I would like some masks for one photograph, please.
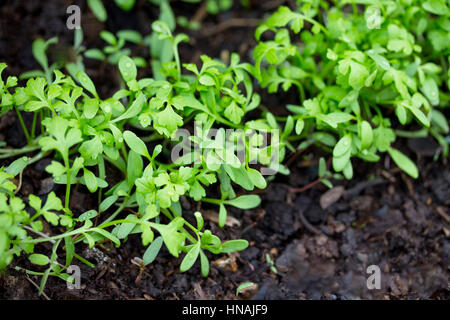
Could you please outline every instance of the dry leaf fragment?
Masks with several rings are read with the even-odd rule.
[[[320,205],[322,209],[326,209],[327,208],[339,200],[343,194],[345,190],[343,186],[337,186],[322,194],[322,195],[320,199]]]

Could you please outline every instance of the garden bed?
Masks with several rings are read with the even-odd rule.
[[[81,268],[81,290],[68,290],[66,283],[57,278],[49,278],[43,295],[38,296],[39,278],[14,270],[15,265],[30,266],[26,256],[15,260],[0,279],[0,299],[236,299],[236,287],[245,282],[254,282],[238,298],[257,299],[446,299],[450,297],[448,284],[450,260],[450,168],[447,159],[431,160],[438,146],[428,139],[400,139],[394,145],[416,161],[420,174],[419,179],[412,179],[394,165],[386,154],[376,165],[355,160],[353,180],[335,181],[333,190],[319,183],[303,190],[295,190],[317,181],[317,169],[320,156],[329,157],[318,148],[311,147],[296,154],[289,154],[287,165],[291,172],[289,176],[277,175],[265,190],[254,190],[262,199],[261,206],[249,210],[229,209],[227,224],[223,229],[217,226],[218,206],[201,205],[182,197],[181,204],[189,220],[194,221],[193,212],[202,210],[206,226],[222,239],[247,239],[250,247],[243,251],[210,257],[211,265],[210,276],[202,278],[198,264],[183,274],[179,269],[182,258],[175,259],[164,247],[154,262],[142,270],[132,262],[135,257],[142,257],[145,251],[139,235],[133,235],[117,249],[110,242],[88,250],[87,246],[78,252],[96,265],[93,269],[74,260]],[[65,1],[4,1],[0,7],[0,60],[8,64],[7,75],[16,75],[37,67],[31,52],[31,42],[38,37],[47,38],[58,35],[60,42],[49,55],[69,58],[73,33],[66,29]],[[271,2],[251,1],[252,7],[247,10],[236,4],[231,11],[203,16],[198,6],[173,4],[175,14],[201,20],[202,28],[198,31],[182,30],[190,35],[190,42],[181,46],[180,55],[185,62],[199,63],[201,54],[226,58],[232,52],[238,52],[243,60],[250,61],[255,41],[253,36],[257,20],[272,10]],[[107,30],[135,29],[145,34],[149,34],[151,22],[159,15],[149,3],[139,2],[132,12],[126,14],[113,5],[107,7],[109,18],[106,24]],[[53,191],[62,195],[65,189],[53,183],[51,176],[43,170],[52,160],[49,156],[26,168],[18,196],[25,197],[31,194],[45,195]],[[119,82],[112,76],[112,66],[91,61],[86,63],[86,71],[96,84],[101,96],[108,96],[117,89]],[[22,147],[26,142],[17,117],[12,111],[0,121],[0,140],[13,147]],[[91,48],[99,45],[98,33],[104,28],[82,4],[82,19],[86,45]],[[297,100],[293,90],[271,96],[261,90],[264,104],[276,115],[285,116],[285,104]],[[71,210],[82,213],[90,209],[97,198],[82,188],[73,188]],[[382,270],[382,285],[380,290],[368,290],[366,267],[377,264]],[[10,160],[1,160],[0,165],[8,165]],[[45,250],[51,251],[50,244]]]

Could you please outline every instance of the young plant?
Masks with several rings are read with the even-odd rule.
[[[447,23],[449,15],[448,7],[442,2],[429,1],[422,4],[396,4],[392,6],[378,2],[378,25],[373,26],[370,17],[373,7],[366,5],[366,1],[352,1],[353,5],[361,2],[363,12],[355,5],[351,14],[343,10],[348,0],[330,5],[326,0],[299,5],[297,10],[293,11],[287,7],[282,6],[264,23],[256,30],[256,38],[259,42],[254,52],[255,63],[253,74],[272,93],[277,91],[280,85],[285,91],[294,85],[299,91],[299,105],[287,107],[293,115],[285,119],[295,121],[295,133],[310,143],[318,144],[333,153],[332,167],[337,172],[341,172],[348,179],[353,176],[352,158],[356,157],[369,162],[379,161],[379,152],[387,152],[398,166],[412,177],[417,178],[419,173],[414,163],[405,155],[392,147],[397,135],[392,128],[392,122],[397,121],[403,126],[414,123],[423,127],[426,133],[435,136],[443,147],[443,155],[447,156],[448,144],[442,134],[448,134],[448,121],[438,109],[448,106],[449,97],[439,87],[444,86],[447,80],[446,68],[439,56],[449,52]],[[274,40],[262,40],[267,30],[274,32]],[[326,25],[321,22],[321,10],[327,11]],[[396,119],[387,116],[391,111],[395,113]],[[296,35],[291,38],[289,28]]]
[[[99,21],[104,22],[107,20],[107,12],[102,2],[102,0],[88,0],[87,3],[90,9],[95,16]],[[128,11],[132,10],[135,4],[135,0],[114,0],[115,4],[121,9],[124,11]]]
[[[141,34],[133,30],[122,30],[118,31],[116,35],[108,31],[104,30],[100,32],[100,36],[108,45],[103,48],[103,50],[97,49],[89,49],[84,52],[84,56],[87,58],[96,60],[105,61],[113,65],[117,65],[119,61],[122,56],[128,56],[131,54],[131,50],[124,46],[128,43],[139,46],[144,44],[144,39]],[[144,58],[136,56],[132,58],[137,66],[142,68],[146,66],[146,62]]]
[[[160,39],[170,44],[173,60],[163,64],[161,70],[164,80],[138,79],[136,62],[125,54],[118,60],[118,69],[126,86],[107,99],[100,98],[93,82],[84,71],[78,69],[74,79],[55,69],[51,77],[38,77],[29,79],[24,87],[15,87],[14,81],[9,81],[8,91],[3,90],[2,97],[12,94],[12,107],[21,107],[26,112],[42,115],[42,133],[38,140],[39,158],[53,154],[54,159],[46,169],[56,183],[65,185],[65,195],[60,199],[52,191],[45,201],[31,194],[27,204],[12,194],[16,187],[10,180],[14,176],[6,172],[2,173],[2,187],[9,192],[2,196],[2,209],[0,218],[12,222],[3,224],[8,227],[2,234],[1,260],[3,268],[10,263],[13,255],[29,254],[31,263],[46,267],[45,272],[26,270],[29,274],[42,275],[41,292],[49,276],[68,277],[66,269],[74,257],[88,264],[86,260],[75,253],[76,243],[85,242],[91,248],[99,242],[110,241],[117,246],[131,234],[139,234],[144,246],[148,246],[142,260],[146,264],[153,262],[163,243],[174,257],[186,252],[179,269],[186,271],[199,259],[203,276],[209,274],[209,264],[206,251],[215,254],[226,253],[245,249],[249,245],[246,240],[223,241],[206,229],[200,211],[194,214],[196,225],[191,224],[183,215],[179,201],[182,196],[219,205],[221,226],[225,222],[227,205],[248,210],[259,205],[260,199],[255,195],[236,196],[232,182],[248,190],[266,187],[265,178],[255,169],[249,166],[255,162],[264,165],[270,162],[275,151],[268,146],[261,152],[256,152],[260,144],[258,135],[249,136],[244,130],[250,129],[275,130],[265,121],[244,121],[245,114],[258,107],[260,99],[254,91],[249,73],[250,65],[240,63],[238,55],[233,55],[229,66],[202,55],[203,65],[199,71],[195,65],[186,64],[187,75],[183,72],[177,46],[188,38],[184,35],[173,36],[166,23],[158,21],[153,24],[153,29]],[[203,149],[206,145],[213,144],[208,153],[196,152],[172,162],[167,162],[167,148],[178,143],[172,139],[180,128],[188,125],[196,120],[206,124],[191,140]],[[72,185],[85,185],[89,192],[98,193],[99,207],[82,213],[72,211],[70,204]],[[107,183],[106,165],[113,165],[122,173],[121,181],[112,186]],[[54,226],[65,228],[64,232],[49,236],[42,234],[42,218]],[[220,182],[221,199],[207,198],[206,187]],[[242,130],[230,136],[224,136],[224,128],[219,128],[219,135],[213,139],[209,133],[214,129],[214,125]],[[48,241],[54,245],[50,257],[36,251],[37,244]],[[248,156],[241,163],[233,152],[240,149]],[[66,265],[58,263],[62,248],[66,257]],[[131,208],[134,213],[120,218],[124,208]],[[142,138],[136,134],[137,130],[150,135]],[[25,210],[27,205],[33,213],[31,217]],[[156,143],[149,147],[144,140]],[[93,219],[101,221],[94,226]]]

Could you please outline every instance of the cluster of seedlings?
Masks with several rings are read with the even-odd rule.
[[[415,179],[420,175],[413,161],[392,146],[398,137],[434,137],[441,146],[434,159],[448,156],[449,128],[444,109],[449,107],[450,7],[444,0],[410,1],[373,0],[331,1],[298,1],[295,9],[281,6],[257,28],[253,62],[242,62],[238,54],[233,53],[228,64],[204,55],[200,66],[182,62],[178,48],[189,36],[175,33],[176,20],[167,1],[151,1],[160,6],[160,19],[151,25],[152,33],[145,37],[134,30],[122,30],[115,34],[105,30],[100,35],[107,45],[102,49],[87,49],[82,46],[83,38],[81,30],[75,31],[74,52],[78,54],[77,61],[62,65],[49,63],[46,52],[58,39],[37,39],[33,44],[33,54],[42,68],[21,74],[21,87],[17,77],[0,78],[0,116],[15,111],[27,141],[25,148],[13,149],[0,141],[0,159],[7,159],[9,164],[0,168],[0,269],[6,268],[16,256],[26,255],[41,271],[25,270],[30,274],[42,276],[41,292],[49,275],[69,280],[67,269],[75,258],[91,266],[91,263],[76,253],[77,243],[84,242],[90,247],[109,241],[118,246],[132,234],[139,234],[146,251],[142,258],[144,265],[155,259],[163,244],[174,257],[185,254],[180,267],[181,271],[187,271],[199,259],[203,276],[208,276],[209,264],[206,252],[217,254],[243,250],[249,245],[246,240],[222,240],[204,227],[202,212],[195,212],[191,224],[183,215],[180,197],[189,197],[194,201],[217,205],[219,226],[225,226],[228,206],[251,210],[261,203],[259,196],[244,192],[266,188],[269,178],[262,175],[262,166],[285,175],[290,171],[282,164],[288,154],[313,145],[332,154],[331,167],[327,168],[325,159],[320,158],[319,174],[323,183],[331,188],[333,179],[352,179],[355,161],[377,162],[386,151],[398,167]],[[47,157],[54,159],[45,169],[56,183],[65,186],[65,193],[58,195],[19,197],[14,179],[19,180],[25,167]],[[84,69],[83,59],[97,59],[115,65],[122,81],[121,88],[108,98],[100,97],[95,85]],[[272,94],[292,88],[298,91],[298,105],[286,105],[288,117],[276,117],[263,104],[257,90],[267,89]],[[79,215],[71,211],[71,190],[76,185],[83,185],[98,198],[98,206]],[[182,142],[183,156],[171,160],[171,150],[180,143],[177,139],[179,128],[197,132]],[[131,56],[129,45],[149,45],[150,57]],[[229,9],[231,1],[207,0],[211,13]],[[100,0],[91,0],[87,2],[99,19],[106,19],[106,13]],[[120,181],[114,184],[106,182],[108,165],[120,173]],[[42,242],[52,242],[53,249],[49,256],[38,252]],[[138,68],[151,68],[153,78],[138,78]],[[132,10],[135,1],[114,1],[123,10]],[[43,233],[43,220],[54,227],[50,236]],[[32,124],[28,127],[23,119],[24,112],[32,115]],[[1,62],[0,74],[7,66]]]

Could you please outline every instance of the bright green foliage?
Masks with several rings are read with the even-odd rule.
[[[5,193],[0,193],[0,268],[5,268],[12,260],[14,255],[19,255],[22,250],[28,253],[32,252],[34,246],[21,243],[20,241],[28,238],[26,230],[23,229],[21,224],[29,219],[29,215],[25,211],[25,205],[21,199],[15,197],[8,199]]]
[[[218,14],[219,12],[228,10],[232,7],[233,3],[233,0],[206,0],[206,7],[208,12],[212,14]]]
[[[107,13],[105,8],[103,5],[102,0],[87,0],[87,4],[98,20],[103,22],[106,21],[107,17]]]
[[[292,85],[298,89],[300,100],[298,106],[287,106],[295,123],[296,134],[306,138],[312,136],[308,143],[322,144],[333,149],[333,169],[348,178],[352,176],[352,158],[357,157],[366,161],[378,161],[380,152],[389,152],[396,164],[412,177],[418,177],[417,167],[407,157],[391,147],[397,136],[391,126],[394,120],[385,116],[393,110],[400,125],[408,125],[414,122],[436,138],[442,146],[444,158],[448,153],[448,144],[442,136],[448,134],[447,120],[438,109],[449,106],[448,83],[447,65],[444,58],[450,51],[450,11],[445,1],[410,1],[404,4],[390,1],[342,1],[333,6],[325,1],[300,2],[296,12],[282,6],[256,30],[256,37],[259,43],[254,52],[256,64],[253,73],[269,92],[277,92],[280,85],[286,92]],[[337,139],[337,143],[329,144],[313,134],[319,132],[332,133]],[[267,30],[274,32],[274,40],[262,40]],[[326,25],[322,23],[322,9],[327,13]],[[352,9],[347,3],[363,4]]]
[[[104,30],[100,32],[100,37],[108,44],[101,50],[96,48],[94,49],[89,49],[84,52],[84,57],[91,59],[106,61],[111,64],[117,65],[121,57],[131,55],[131,50],[126,46],[127,44],[144,45],[145,40],[141,34],[134,30],[119,30],[116,35],[108,31]],[[139,56],[136,56],[132,58],[135,64],[141,67],[146,67],[146,62],[144,58]]]
[[[354,7],[342,1],[333,6],[327,1],[300,1],[296,11],[281,6],[255,33],[259,44],[254,50],[254,64],[242,63],[238,54],[232,53],[228,64],[202,54],[200,65],[182,63],[177,48],[189,39],[185,34],[174,34],[176,20],[167,0],[153,2],[160,6],[160,19],[152,24],[152,32],[147,38],[133,30],[122,30],[115,35],[105,30],[99,35],[108,44],[103,50],[93,49],[84,51],[81,32],[75,33],[74,46],[78,61],[61,66],[49,63],[45,50],[57,39],[35,40],[32,52],[44,71],[31,71],[20,78],[29,80],[22,86],[17,86],[17,77],[0,78],[0,116],[11,110],[16,112],[27,139],[27,146],[20,149],[0,148],[0,159],[18,157],[9,167],[0,169],[0,269],[8,266],[14,257],[26,253],[33,264],[47,268],[44,272],[26,271],[41,276],[41,293],[49,275],[68,280],[66,269],[74,258],[90,263],[75,253],[76,244],[84,241],[90,248],[103,241],[118,246],[130,236],[138,235],[146,249],[142,259],[145,265],[153,262],[163,246],[175,257],[185,254],[180,266],[180,271],[187,271],[199,260],[202,276],[210,274],[207,252],[215,254],[244,250],[249,244],[246,240],[223,241],[206,228],[201,212],[195,212],[192,219],[186,219],[180,203],[182,197],[217,205],[219,226],[223,227],[227,220],[227,210],[230,206],[246,210],[260,206],[261,199],[255,194],[236,195],[235,188],[242,192],[265,188],[267,183],[259,167],[286,174],[290,172],[282,163],[287,153],[296,151],[293,141],[302,141],[296,148],[301,149],[315,143],[332,154],[331,168],[327,168],[325,158],[320,158],[318,174],[321,182],[331,188],[331,179],[352,178],[354,157],[373,162],[380,160],[380,153],[387,152],[396,164],[413,178],[420,174],[413,161],[392,146],[397,137],[433,136],[441,145],[443,156],[447,156],[449,125],[443,109],[449,106],[449,8],[444,1],[410,1],[399,3],[387,1],[353,1]],[[18,188],[13,181],[29,165],[45,157],[54,159],[45,169],[57,184],[65,185],[65,195],[60,198],[52,191],[45,199],[31,194],[23,200],[15,195]],[[121,87],[110,97],[103,97],[84,69],[82,51],[86,57],[116,65]],[[288,117],[276,117],[261,105],[261,97],[254,91],[255,81],[271,93],[295,87],[299,94],[299,105],[288,105]],[[80,214],[70,210],[72,187],[76,185],[98,195],[98,206]],[[140,78],[139,68],[147,65],[142,57],[130,57],[129,44],[150,46],[151,78]],[[51,241],[53,248],[50,257],[34,252],[34,244]],[[106,19],[102,1],[87,1],[99,19]],[[42,234],[44,220],[61,232],[48,237]],[[216,4],[221,11],[228,8],[232,2],[207,0],[209,10]],[[30,131],[24,124],[21,112],[30,112],[34,119]],[[131,10],[135,1],[115,1],[123,10]],[[64,239],[65,265],[60,264],[57,252]],[[377,4],[382,20],[374,19],[377,10],[367,4]],[[171,152],[177,148],[185,151],[173,160]],[[405,128],[420,128],[416,131],[395,130],[397,123]],[[113,169],[119,181],[106,176]],[[65,67],[70,76],[63,73],[58,67]],[[270,135],[270,144],[265,144],[265,135]],[[38,124],[42,128],[40,136],[36,135]],[[187,131],[189,136],[180,135],[180,129]],[[219,198],[210,198],[217,189]],[[0,63],[0,76],[6,65]],[[274,40],[266,40],[271,31]]]
[[[2,111],[11,109],[13,107],[14,103],[13,94],[12,96],[8,89],[17,85],[17,78],[15,77],[9,76],[6,81],[6,83],[2,80],[1,75],[3,70],[7,67],[5,63],[0,63],[0,92],[1,98],[0,103],[0,107]]]
[[[6,171],[0,171],[1,186],[10,196],[1,195],[7,211],[1,217],[12,216],[16,221],[3,224],[7,229],[1,234],[7,240],[2,246],[2,266],[9,264],[12,258],[9,248],[10,244],[17,244],[14,252],[19,255],[25,240],[27,253],[32,251],[31,247],[35,242],[65,240],[67,262],[75,256],[72,242],[85,241],[90,247],[107,238],[117,245],[131,234],[140,233],[143,245],[149,246],[144,257],[145,264],[154,260],[163,243],[172,255],[186,254],[180,268],[186,272],[199,258],[203,276],[209,274],[209,262],[204,252],[209,251],[215,254],[246,249],[248,243],[244,240],[223,242],[204,227],[200,212],[196,214],[197,228],[183,218],[179,199],[184,196],[192,197],[195,201],[215,202],[221,210],[221,226],[226,217],[226,205],[249,209],[259,206],[260,198],[255,195],[237,197],[232,186],[232,181],[248,190],[267,185],[258,170],[250,168],[250,157],[241,163],[234,153],[239,147],[235,142],[229,147],[231,140],[240,142],[240,148],[249,154],[259,143],[245,135],[244,130],[252,128],[252,122],[244,122],[245,114],[258,107],[260,99],[254,92],[248,64],[241,64],[237,55],[233,53],[230,66],[202,55],[203,64],[200,69],[190,64],[182,65],[178,55],[178,45],[188,38],[184,35],[173,36],[166,22],[158,21],[152,25],[159,42],[169,42],[173,59],[161,65],[161,79],[139,79],[135,61],[123,53],[117,61],[118,71],[126,86],[109,98],[101,99],[93,82],[83,70],[75,70],[75,79],[55,69],[51,83],[43,77],[30,78],[24,87],[13,88],[15,84],[11,81],[7,91],[14,90],[11,100],[28,112],[42,114],[43,133],[37,140],[36,147],[42,151],[41,157],[52,154],[54,159],[46,169],[52,176],[55,182],[66,186],[64,204],[52,191],[45,202],[35,195],[29,195],[28,205],[34,212],[31,218],[24,211],[26,204],[12,194],[16,188],[10,179],[14,176]],[[92,193],[97,192],[106,197],[99,205],[99,212],[109,212],[117,202],[118,208],[95,228],[90,221],[98,216],[97,210],[90,210],[76,218],[70,209],[71,185],[82,184]],[[209,153],[196,151],[172,163],[164,163],[164,158],[178,129],[194,119],[203,124],[191,142],[203,148],[208,147]],[[16,235],[9,225],[28,224],[36,233],[42,230],[41,218],[52,225],[65,227],[66,232],[49,238],[31,238],[25,230]],[[111,186],[106,182],[106,165],[113,165],[123,173],[123,180]],[[211,138],[207,135],[217,125],[241,130],[234,136],[226,138],[224,128],[219,130],[219,137]],[[219,182],[222,194],[220,199],[206,198],[206,187]],[[43,258],[39,253],[29,257],[31,262],[38,265],[48,265],[52,257]],[[145,130],[151,141],[160,142],[150,149],[135,129]],[[122,219],[116,218],[124,208],[131,208],[137,212]],[[50,264],[48,274],[64,277],[63,269],[57,270]],[[112,34],[104,33],[102,38],[113,46],[116,39]],[[9,170],[16,175],[26,164],[17,163]],[[258,162],[264,164],[271,159],[269,151],[265,151],[267,157]],[[270,125],[263,120],[259,125],[270,132]],[[69,240],[75,235],[79,235],[76,241]],[[155,238],[155,230],[160,236]]]

